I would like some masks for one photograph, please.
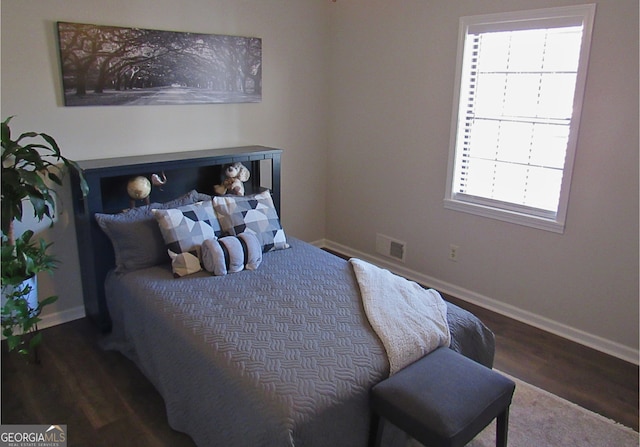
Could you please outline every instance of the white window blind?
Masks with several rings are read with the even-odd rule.
[[[501,218],[500,213],[507,213],[504,219],[526,224],[530,217],[539,223],[533,225],[557,229],[563,227],[577,128],[581,95],[586,65],[585,32],[590,33],[583,8],[570,7],[532,12],[528,20],[526,11],[509,20],[501,16],[481,16],[475,21],[471,18],[462,18],[463,36],[457,101],[452,132],[452,148],[446,205],[452,208],[465,210],[467,204],[481,214]]]

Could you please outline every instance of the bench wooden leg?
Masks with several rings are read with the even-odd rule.
[[[507,447],[508,430],[509,408],[508,406],[502,413],[497,416],[496,425],[496,447]]]

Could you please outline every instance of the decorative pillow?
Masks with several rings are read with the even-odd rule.
[[[177,254],[169,250],[167,250],[171,260],[174,276],[180,277],[201,271],[202,269],[200,262],[197,255],[187,252]]]
[[[206,200],[210,200],[210,196],[200,193],[195,190],[191,190],[191,191],[182,196],[170,201],[164,202],[161,208],[166,209],[179,207],[195,203],[201,201]]]
[[[199,251],[203,242],[208,239],[214,239],[222,235],[221,229],[212,206],[212,201],[204,201],[172,209],[153,209],[152,211],[157,221],[167,249],[179,254],[185,252]]]
[[[226,236],[216,240],[212,239],[207,240],[202,244],[201,253],[202,263],[205,269],[217,276],[220,276],[241,271],[245,268],[249,270],[256,270],[262,261],[262,247],[256,235],[250,232],[244,232],[237,236]]]
[[[261,244],[263,252],[288,248],[285,232],[282,228],[269,191],[267,190],[258,194],[246,196],[217,196],[213,198],[213,205],[223,231],[231,235],[237,235],[245,231],[251,231],[255,233]]]
[[[175,207],[203,201],[211,201],[213,197],[207,194],[196,192],[194,201],[180,205],[173,206]],[[167,208],[169,207],[164,207]]]
[[[110,239],[114,249],[116,268],[116,272],[126,272],[148,267],[169,261],[161,232],[151,210],[154,209],[173,208],[195,203],[201,194],[194,190],[185,195],[171,201],[163,203],[158,203],[127,210],[121,213],[113,214],[107,214],[95,213],[95,219],[100,227]]]

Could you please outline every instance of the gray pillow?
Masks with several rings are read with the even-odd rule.
[[[194,190],[182,196],[166,203],[156,203],[128,210],[115,214],[107,214],[95,213],[95,219],[100,227],[110,239],[114,249],[116,267],[115,271],[121,273],[148,267],[159,264],[168,262],[170,259],[165,247],[164,241],[160,230],[151,210],[158,209],[174,208],[194,203],[204,196]]]

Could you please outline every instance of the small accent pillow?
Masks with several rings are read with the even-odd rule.
[[[114,249],[116,272],[122,273],[161,264],[169,261],[161,232],[151,210],[155,208],[159,209],[179,207],[196,202],[203,195],[193,190],[183,196],[165,203],[157,203],[127,210],[123,212],[114,214],[106,214],[96,213],[95,218],[99,226],[109,238]]]
[[[241,271],[245,268],[249,270],[256,270],[262,261],[262,248],[255,234],[248,232],[244,232],[237,236],[227,236],[216,240],[212,239],[206,240],[202,245],[201,251],[202,263],[205,269],[217,276],[220,276]]]
[[[222,232],[214,211],[212,205],[212,201],[204,201],[172,209],[153,209],[152,211],[157,221],[166,245],[166,248],[177,254],[186,252],[199,251],[203,242],[208,239],[214,239],[221,236]]]
[[[203,269],[197,256],[191,253],[187,252],[177,254],[169,250],[167,250],[171,259],[172,269],[175,277],[180,277],[199,272]]]
[[[248,230],[256,234],[264,252],[289,248],[285,233],[281,226],[279,218],[269,191],[267,190],[258,194],[246,196],[214,196],[213,205],[223,231],[231,235],[238,235]]]

